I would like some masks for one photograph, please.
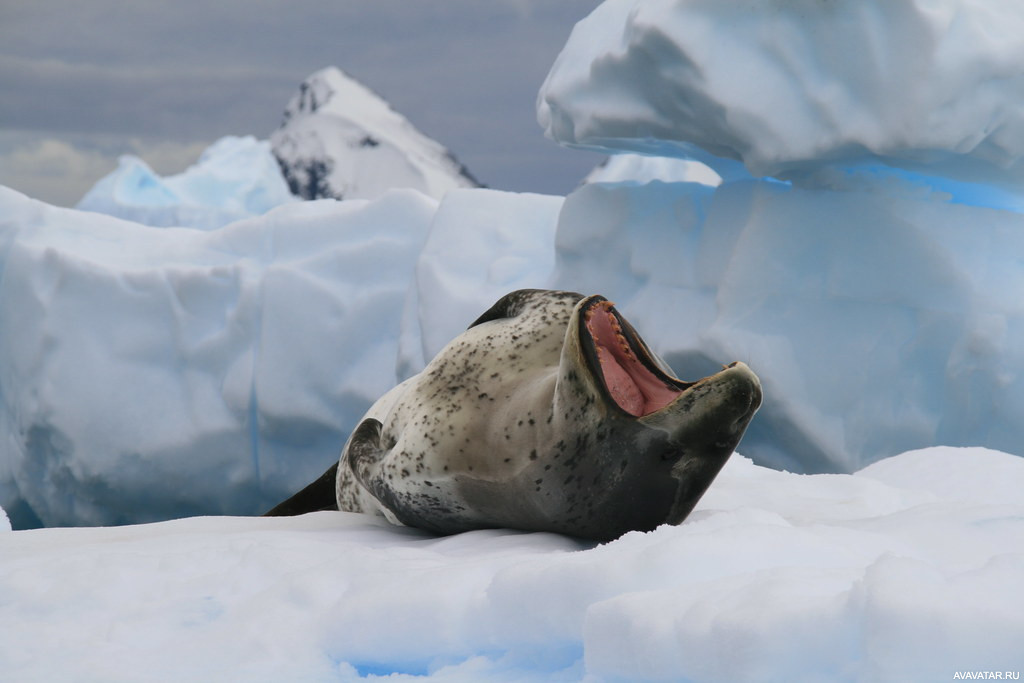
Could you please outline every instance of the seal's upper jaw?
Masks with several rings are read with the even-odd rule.
[[[599,390],[610,404],[629,415],[640,418],[658,412],[678,399],[691,385],[668,375],[659,365],[646,345],[629,323],[618,313],[611,302],[598,294],[582,300],[577,307],[577,333],[585,365],[595,379]]]
[[[673,414],[692,409],[689,404],[695,399],[713,394],[724,394],[723,398],[711,403],[725,402],[724,410],[736,413],[740,425],[739,434],[761,403],[761,388],[757,376],[743,363],[732,363],[720,372],[695,382],[684,382],[666,372],[634,328],[620,315],[611,302],[599,295],[584,298],[576,307],[577,318],[575,331],[584,365],[593,378],[597,390],[613,408],[652,426],[667,421],[674,422]]]

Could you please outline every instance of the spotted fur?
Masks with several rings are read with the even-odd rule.
[[[679,523],[690,511],[734,449],[762,398],[756,376],[741,362],[691,385],[665,376],[665,381],[685,389],[670,405],[650,415],[635,417],[619,407],[586,357],[585,310],[600,298],[568,292],[521,289],[502,298],[432,360],[423,372],[394,388],[376,403],[350,437],[337,468],[335,499],[342,510],[382,514],[392,521],[446,534],[491,526],[550,531],[607,541],[631,530],[647,530],[666,522]],[[639,352],[658,374],[666,367],[635,337]]]

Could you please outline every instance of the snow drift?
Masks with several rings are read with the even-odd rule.
[[[350,513],[323,513],[288,519],[201,518],[134,527],[0,533],[0,594],[6,596],[0,615],[0,666],[12,680],[325,680],[369,680],[522,681],[821,681],[952,680],[957,671],[1021,671],[1024,549],[1024,459],[991,451],[943,449],[903,454],[853,475],[797,475],[768,470],[735,455],[687,522],[595,547],[555,535],[486,530],[441,539]]]

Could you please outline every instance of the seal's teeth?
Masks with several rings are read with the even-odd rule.
[[[608,314],[608,319],[616,338],[619,348],[626,357],[632,360],[637,360],[634,352],[626,337],[620,322],[616,316],[609,311]]]
[[[628,358],[632,360],[636,360],[636,357],[631,347],[628,342],[622,334],[618,335],[619,347],[626,356]]]
[[[608,318],[611,326],[617,335],[622,336],[623,332],[623,329],[619,320],[614,314],[609,311],[608,314]]]
[[[626,360],[634,361],[638,360],[636,353],[626,335],[621,322],[614,310],[614,302],[603,300],[595,303],[584,311],[584,320],[597,347]],[[598,317],[595,321],[594,316],[599,309],[604,317]]]
[[[614,305],[612,302],[606,300],[600,301],[593,305],[588,307],[584,312],[584,322],[588,324],[592,321],[593,317],[598,309],[602,310],[614,324],[614,317],[610,312]]]
[[[585,321],[589,323],[592,319],[597,309],[601,306],[603,302],[602,302],[595,306],[591,306],[586,309],[584,313],[584,317]]]

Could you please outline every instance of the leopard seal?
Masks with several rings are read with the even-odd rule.
[[[612,540],[631,530],[648,531],[664,523],[678,524],[689,514],[736,447],[763,398],[758,377],[739,361],[695,383],[678,380],[605,296],[546,290],[518,290],[502,297],[448,345],[420,372],[379,398],[352,433],[337,462],[319,480],[266,514],[287,515],[328,508],[382,515],[392,522],[444,534],[495,527],[554,532],[600,541]]]

